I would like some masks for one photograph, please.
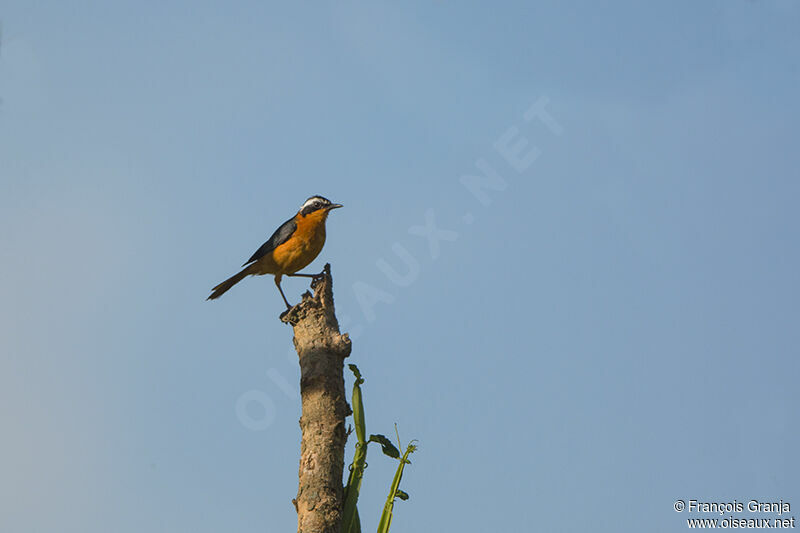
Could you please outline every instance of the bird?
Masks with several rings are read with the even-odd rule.
[[[291,307],[280,285],[283,275],[317,278],[322,274],[307,274],[297,272],[310,264],[322,250],[326,237],[325,223],[331,210],[344,207],[340,204],[334,203],[322,196],[312,196],[305,201],[294,216],[282,224],[262,246],[244,263],[241,271],[214,287],[207,300],[217,299],[248,275],[258,275],[273,274],[275,283],[288,309]]]

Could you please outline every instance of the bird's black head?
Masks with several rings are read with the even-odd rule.
[[[322,210],[327,211],[337,208],[342,207],[342,205],[332,203],[327,199],[321,196],[312,196],[306,200],[299,210],[299,215],[306,216],[314,212]]]

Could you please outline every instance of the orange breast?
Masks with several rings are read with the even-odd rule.
[[[297,228],[288,241],[278,246],[272,253],[272,259],[276,268],[274,274],[283,274],[294,273],[304,268],[316,258],[323,248],[326,236],[325,229],[325,223],[328,211],[320,210],[303,217],[299,216],[296,218]]]

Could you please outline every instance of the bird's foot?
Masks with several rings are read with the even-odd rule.
[[[324,278],[326,274],[325,269],[323,271],[317,274],[298,273],[286,274],[287,276],[292,277],[303,277],[310,278],[313,280],[317,281]]]

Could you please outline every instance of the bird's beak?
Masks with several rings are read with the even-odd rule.
[[[328,208],[328,210],[332,210],[334,209],[343,207],[343,205],[341,204],[331,204]]]

